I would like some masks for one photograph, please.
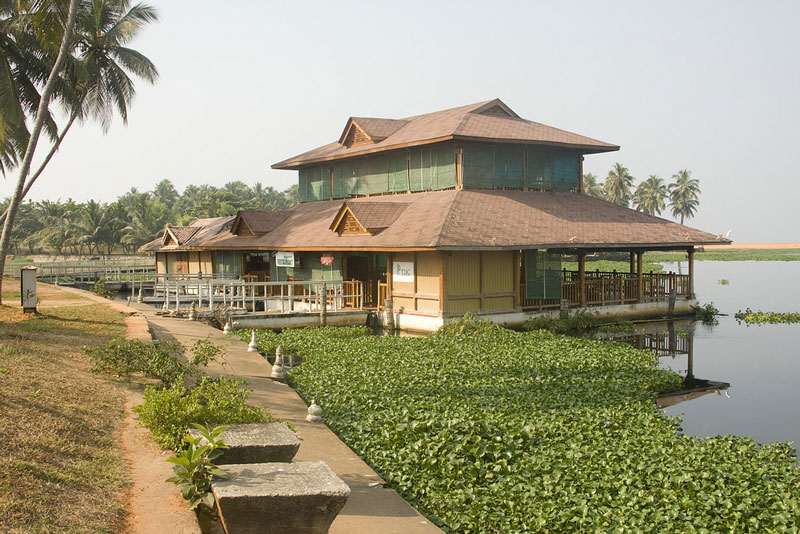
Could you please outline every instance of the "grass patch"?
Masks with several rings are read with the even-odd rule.
[[[88,359],[79,350],[82,345],[102,343],[124,332],[124,320],[121,314],[103,305],[42,309],[35,315],[22,315],[18,308],[0,306],[0,429],[3,447],[0,456],[0,533],[31,533],[118,532],[123,529],[124,488],[127,483],[126,464],[118,449],[118,437],[123,417],[124,391],[119,384],[88,372]],[[62,295],[61,291],[53,289],[54,294]]]
[[[800,261],[800,249],[740,249],[733,248],[724,250],[714,250],[695,253],[694,259],[698,261]],[[668,262],[687,261],[687,254],[684,252],[646,252],[644,256],[644,261],[649,262]]]
[[[290,381],[305,398],[321,402],[328,425],[407,499],[450,533],[688,532],[787,532],[797,530],[800,513],[800,480],[793,449],[787,444],[760,446],[748,438],[728,436],[698,440],[681,434],[678,421],[655,409],[656,392],[681,387],[678,374],[657,368],[654,355],[617,343],[604,343],[539,332],[520,333],[478,323],[448,326],[443,332],[423,338],[361,336],[329,338],[315,328],[291,333],[293,348],[305,361],[290,372]]]

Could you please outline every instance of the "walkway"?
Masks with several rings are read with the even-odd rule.
[[[155,339],[176,340],[189,347],[199,339],[207,339],[224,348],[226,357],[224,367],[216,363],[209,367],[209,375],[222,374],[247,381],[253,390],[249,401],[270,410],[274,416],[293,424],[302,443],[295,459],[299,461],[324,461],[351,487],[351,494],[346,505],[330,528],[330,534],[429,534],[442,532],[391,489],[385,488],[380,477],[324,424],[306,422],[307,406],[289,386],[270,380],[271,366],[257,353],[247,352],[247,344],[234,336],[226,336],[221,331],[201,322],[192,322],[185,319],[169,318],[157,314],[157,309],[143,304],[131,303],[128,311],[135,310],[145,317]]]

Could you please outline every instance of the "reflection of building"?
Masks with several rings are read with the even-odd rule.
[[[722,238],[584,195],[582,181],[583,155],[618,150],[617,146],[522,119],[498,99],[467,106],[401,119],[349,118],[339,140],[278,163],[273,168],[299,171],[299,205],[279,212],[242,211],[235,217],[199,220],[187,227],[169,227],[162,238],[141,248],[156,252],[160,272],[218,273],[258,280],[352,280],[362,284],[365,305],[379,309],[391,297],[398,327],[429,330],[469,311],[509,324],[519,323],[532,313],[589,306],[608,314],[649,315],[685,310],[692,301],[692,253],[695,245],[728,242]],[[688,275],[642,273],[642,254],[647,250],[682,250],[688,253],[690,267]],[[620,251],[630,258],[629,273],[587,271],[585,255],[600,251]],[[576,255],[579,267],[572,272],[561,269],[563,254]],[[277,266],[278,253],[292,252],[292,267]]]

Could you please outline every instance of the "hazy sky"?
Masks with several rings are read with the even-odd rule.
[[[620,145],[620,152],[586,156],[584,170],[604,179],[614,162],[622,162],[639,181],[654,173],[667,180],[684,167],[701,181],[700,213],[687,224],[714,233],[732,231],[734,241],[800,241],[800,176],[795,159],[800,119],[800,1],[628,1],[358,2],[161,0],[150,2],[159,9],[161,21],[150,27],[131,45],[155,62],[162,77],[154,88],[140,81],[127,128],[117,121],[106,136],[92,122],[71,131],[56,157],[31,191],[30,199],[113,200],[133,187],[148,191],[160,180],[169,178],[180,192],[191,183],[221,186],[232,179],[284,189],[296,181],[297,172],[270,170],[270,164],[337,139],[349,116],[403,117],[500,97],[522,117]],[[9,197],[15,174],[0,183],[0,196]]]

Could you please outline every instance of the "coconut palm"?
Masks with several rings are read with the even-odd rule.
[[[604,184],[604,190],[607,200],[621,206],[628,207],[631,196],[631,191],[633,179],[627,168],[620,163],[616,163],[610,172],[609,170],[608,176]]]
[[[587,173],[583,175],[583,188],[584,194],[597,198],[601,199],[605,198],[602,185],[597,183],[597,177],[591,173]]]
[[[179,195],[177,191],[169,179],[165,179],[157,183],[153,191],[153,195],[154,199],[168,206],[173,206]]]
[[[635,192],[633,198],[633,202],[636,209],[652,215],[660,215],[665,207],[665,200],[668,195],[667,186],[663,179],[655,175],[650,175],[647,180],[640,183]]]
[[[133,84],[126,71],[153,83],[158,74],[154,66],[146,57],[126,46],[144,25],[158,19],[155,10],[149,6],[138,4],[129,10],[130,0],[89,0],[83,3],[78,0],[43,0],[34,4],[39,8],[32,15],[43,28],[61,27],[59,49],[42,90],[32,128],[20,167],[17,184],[10,201],[0,240],[0,273],[4,267],[12,229],[19,204],[41,171],[36,172],[28,181],[28,175],[41,130],[45,125],[48,107],[56,89],[66,81],[78,97],[66,101],[70,117],[64,132],[58,138],[46,160],[46,164],[75,120],[88,116],[99,121],[104,131],[107,131],[115,110],[127,123],[127,109],[135,93]],[[40,40],[43,55],[47,53],[50,40]],[[45,39],[54,32],[40,32]]]
[[[701,192],[698,179],[691,178],[691,172],[685,169],[673,175],[672,178],[674,182],[668,185],[671,211],[674,217],[680,216],[680,223],[683,224],[685,219],[693,217],[699,204],[699,195]]]

